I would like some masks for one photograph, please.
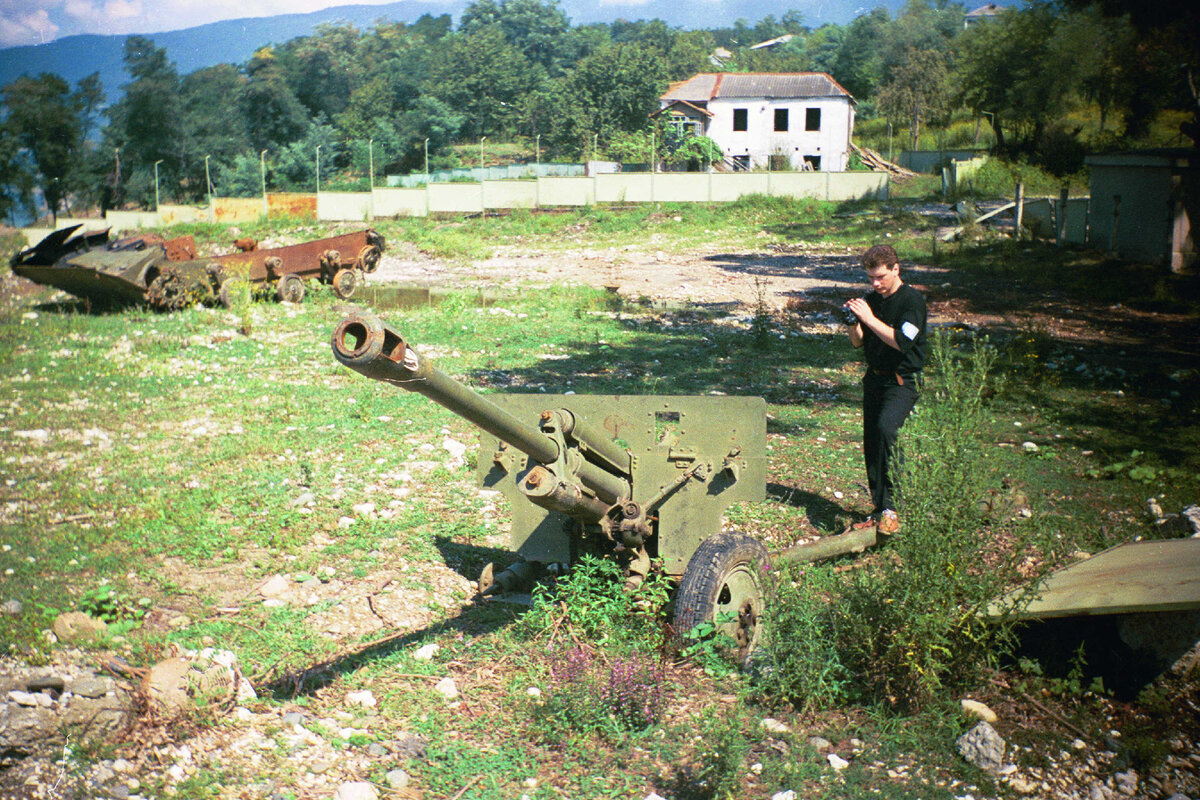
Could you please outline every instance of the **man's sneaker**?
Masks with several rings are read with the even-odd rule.
[[[876,529],[878,534],[885,535],[892,535],[897,534],[900,530],[900,520],[895,510],[887,509],[880,515]]]

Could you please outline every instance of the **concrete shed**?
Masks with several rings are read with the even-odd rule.
[[[1090,245],[1112,251],[1123,257],[1168,266],[1173,272],[1187,272],[1195,268],[1196,252],[1191,220],[1200,219],[1200,168],[1197,164],[1197,151],[1186,149],[1163,149],[1089,156],[1085,161],[1091,167],[1090,190],[1091,201],[1089,215]]]

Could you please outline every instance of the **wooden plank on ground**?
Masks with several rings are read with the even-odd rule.
[[[1053,572],[1041,582],[1039,598],[1015,616],[1022,618],[1043,618],[1140,612],[1200,609],[1200,539],[1188,539],[1134,542],[1112,548]],[[1003,608],[1011,606],[1019,597],[1019,593],[1013,593],[994,602],[988,609],[989,616],[997,616]]]

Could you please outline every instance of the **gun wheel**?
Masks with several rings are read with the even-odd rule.
[[[360,283],[359,273],[353,269],[345,268],[340,270],[334,275],[332,283],[335,294],[341,299],[349,299],[354,295]]]
[[[163,311],[177,311],[192,305],[197,300],[195,282],[190,282],[180,274],[172,270],[168,270],[154,278],[148,287],[145,296],[147,301],[154,307]]]
[[[287,274],[280,277],[276,285],[276,297],[280,302],[301,303],[305,295],[305,288],[303,280],[297,275],[293,274]]]
[[[705,540],[690,558],[677,591],[675,617],[675,631],[681,636],[703,622],[711,623],[718,635],[723,634],[730,638],[729,656],[740,664],[745,662],[758,643],[761,617],[764,605],[763,577],[768,567],[768,554],[763,545],[751,536],[739,533],[720,533]]]

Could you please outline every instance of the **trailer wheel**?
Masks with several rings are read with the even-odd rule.
[[[301,303],[305,294],[305,288],[303,280],[297,274],[286,274],[279,278],[276,285],[276,297],[280,302]]]
[[[711,623],[718,634],[726,634],[732,641],[728,654],[740,664],[745,662],[758,643],[764,602],[763,579],[769,563],[767,551],[761,543],[749,535],[733,532],[717,534],[705,540],[692,556],[683,574],[677,593],[675,611],[675,629],[678,636],[684,635],[702,623]]]
[[[367,273],[371,273],[375,272],[379,265],[381,254],[380,248],[374,245],[367,245],[360,250],[356,263],[357,267]]]
[[[349,299],[354,295],[360,283],[359,275],[354,269],[344,268],[337,271],[332,281],[335,294],[342,299]]]

